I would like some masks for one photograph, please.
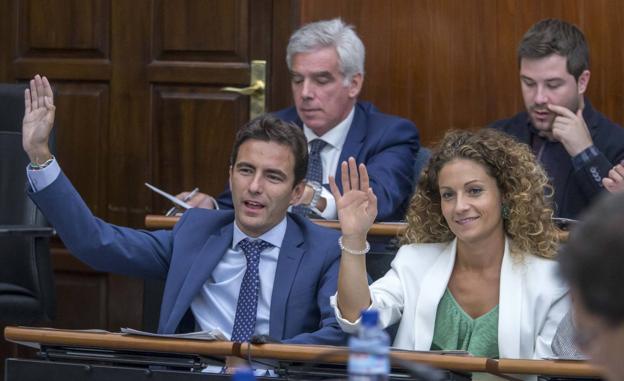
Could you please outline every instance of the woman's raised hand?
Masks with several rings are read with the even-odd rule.
[[[341,162],[341,173],[342,195],[339,189],[334,178],[330,175],[329,180],[330,188],[334,197],[336,202],[337,212],[341,227],[343,237],[365,237],[368,231],[372,225],[377,215],[377,199],[369,185],[369,179],[366,167],[364,164],[357,165],[355,159],[351,157],[347,162]]]

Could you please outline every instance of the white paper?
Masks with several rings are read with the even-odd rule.
[[[175,204],[185,209],[189,209],[193,207],[192,206],[185,202],[166,192],[146,182],[144,184],[150,189],[155,192],[166,198]]]
[[[128,335],[136,335],[153,337],[170,338],[190,339],[212,341],[226,341],[227,339],[221,330],[217,328],[209,331],[199,331],[187,333],[179,334],[159,334],[148,332],[138,330],[130,328],[121,328],[121,333]]]

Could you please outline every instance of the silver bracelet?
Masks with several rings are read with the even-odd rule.
[[[361,250],[353,250],[348,248],[344,246],[343,242],[343,238],[341,235],[338,240],[338,244],[341,250],[349,254],[356,255],[363,255],[367,254],[370,250],[370,245],[368,241],[365,241],[365,248]]]

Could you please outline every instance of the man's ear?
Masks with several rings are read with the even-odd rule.
[[[293,189],[291,193],[290,205],[293,205],[297,203],[303,194],[305,187],[306,182],[305,179],[301,181],[293,188]]]
[[[349,97],[352,98],[357,98],[357,97],[361,91],[364,79],[362,73],[356,73],[352,78],[349,84]]]
[[[588,86],[588,85],[590,78],[590,71],[588,70],[584,70],[579,77],[577,82],[578,84],[578,93],[580,94],[584,94]]]

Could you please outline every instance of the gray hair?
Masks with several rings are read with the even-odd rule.
[[[335,19],[315,22],[307,24],[294,32],[290,38],[287,50],[286,60],[289,70],[292,70],[292,61],[295,54],[302,53],[307,53],[320,48],[331,47],[335,47],[337,52],[340,71],[345,77],[344,82],[345,86],[352,80],[353,76],[359,73],[364,75],[364,69],[365,49],[362,42],[355,32],[353,26],[345,24],[339,17]]]

